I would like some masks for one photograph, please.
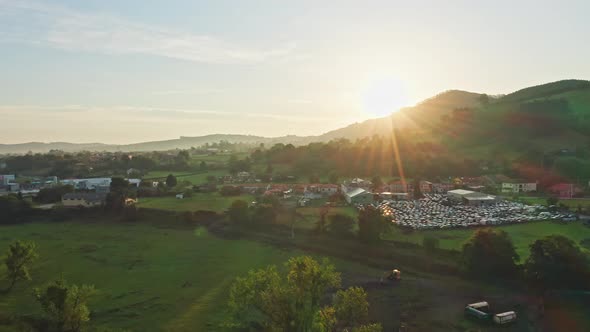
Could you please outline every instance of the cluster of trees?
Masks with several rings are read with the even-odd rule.
[[[77,332],[82,330],[84,324],[90,320],[90,311],[87,304],[89,299],[96,293],[96,289],[92,286],[84,285],[80,286],[73,284],[69,284],[61,278],[47,284],[41,288],[35,288],[33,291],[35,298],[41,306],[45,314],[45,319],[50,324],[51,330],[69,332]],[[30,267],[39,257],[36,244],[32,242],[17,241],[9,245],[4,262],[6,269],[7,281],[9,285],[5,292],[11,292],[17,282],[22,281],[31,280]]]
[[[271,224],[275,224],[278,215],[283,209],[278,199],[273,196],[265,196],[260,199],[255,206],[250,206],[249,203],[243,200],[238,200],[234,201],[228,210],[229,221],[234,225],[238,227],[251,226],[258,226]]]
[[[17,223],[25,221],[29,217],[33,214],[33,210],[30,203],[22,198],[22,196],[16,195],[7,195],[5,196],[0,196],[0,225],[4,224]]]
[[[590,289],[588,281],[590,277],[590,258],[570,239],[560,235],[551,235],[535,241],[530,247],[530,255],[522,265],[518,264],[520,258],[508,234],[501,230],[483,229],[478,231],[464,244],[462,252],[462,261],[464,269],[469,273],[475,276],[486,279],[495,278],[503,278],[512,279],[522,275],[529,285],[542,292],[549,289],[562,289],[573,288]]]
[[[57,176],[61,178],[79,177],[80,178],[96,176],[127,175],[127,170],[132,169],[138,171],[131,177],[138,177],[152,170],[187,170],[191,168],[189,150],[182,150],[172,155],[167,152],[138,152],[131,154],[119,152],[111,153],[107,152],[95,153],[88,152],[68,153],[57,151],[41,154],[41,153],[11,156],[4,158],[6,165],[6,173],[25,174],[37,176]]]
[[[475,160],[467,158],[458,158],[456,153],[450,151],[439,143],[435,143],[424,139],[423,135],[409,131],[398,135],[394,139],[376,136],[359,140],[354,142],[344,139],[336,140],[325,143],[312,143],[305,146],[296,147],[290,144],[276,144],[272,148],[265,150],[256,149],[251,155],[252,160],[269,164],[290,164],[298,174],[321,175],[338,177],[365,176],[369,177],[378,174],[389,177],[404,174],[410,177],[422,176],[428,178],[433,178],[453,176],[459,174],[467,176],[483,175],[480,165],[494,162],[487,160]],[[397,154],[402,157],[397,161]]]
[[[42,188],[37,194],[34,198],[35,202],[42,204],[46,204],[60,202],[64,194],[70,193],[74,192],[74,187],[71,185],[64,185],[62,186],[60,185],[58,186]]]
[[[359,286],[337,291],[331,304],[322,306],[322,302],[328,290],[341,287],[341,275],[336,272],[334,266],[325,261],[320,263],[308,256],[291,258],[285,265],[286,271],[282,273],[274,266],[250,272],[244,277],[239,277],[230,288],[230,299],[228,304],[232,318],[226,325],[246,329],[274,331],[294,331],[340,332],[344,331],[359,332],[375,332],[382,331],[381,324],[371,324],[368,317],[369,307],[365,290]]]
[[[228,161],[228,168],[230,173],[233,174],[244,171],[248,172],[251,168],[252,164],[251,158],[247,157],[243,159],[238,159],[235,155],[231,155]]]

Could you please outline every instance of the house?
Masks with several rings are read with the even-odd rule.
[[[10,183],[15,182],[16,177],[14,176],[16,175],[0,175],[0,185],[4,185],[5,186],[9,184]]]
[[[532,192],[537,191],[537,183],[535,182],[530,182],[522,180],[513,180],[515,181],[503,182],[502,185],[501,189],[502,193],[511,193]]]
[[[345,181],[342,185],[343,188],[348,188],[350,191],[354,188],[362,188],[368,190],[372,187],[372,182],[361,178],[355,178],[349,181]],[[349,191],[344,189],[341,191]]]
[[[428,181],[420,181],[419,184],[420,189],[421,193],[432,193],[433,191],[433,183]]]
[[[389,183],[389,191],[393,193],[407,193],[411,195],[415,194],[414,193],[414,187],[412,184],[405,181],[397,180],[398,181],[393,181]]]
[[[64,207],[92,207],[99,206],[105,203],[106,199],[106,194],[100,193],[69,193],[62,196],[62,203]]]
[[[175,195],[176,199],[184,199],[184,193],[180,193]]]
[[[433,183],[432,186],[433,193],[435,193],[442,194],[454,189],[455,187],[455,185],[451,183]]]
[[[364,205],[373,203],[374,199],[374,198],[373,194],[361,188],[355,188],[350,191],[344,193],[345,200],[350,204],[353,205]]]
[[[238,186],[242,188],[242,192],[252,193],[252,194],[265,192],[268,188],[269,187],[267,184],[255,183],[252,183],[248,184],[242,184]]]
[[[340,187],[338,185],[334,184],[308,184],[310,185],[306,185],[304,191],[304,195],[307,194],[318,194],[324,196],[330,196],[339,192],[340,191]]]
[[[127,175],[130,175],[134,173],[141,173],[138,169],[132,168],[130,168],[126,171]]]
[[[559,198],[566,199],[571,198],[580,193],[581,193],[581,191],[575,184],[569,183],[558,183],[553,185],[548,188],[548,192],[558,197]]]
[[[97,186],[110,186],[111,178],[89,178],[85,179],[65,179],[61,180],[61,185],[72,185],[76,189],[86,189],[91,190],[96,189]]]
[[[142,180],[140,179],[127,179],[127,181],[128,181],[130,185],[137,187],[139,187]]]

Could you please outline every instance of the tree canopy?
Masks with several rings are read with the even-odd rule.
[[[7,276],[9,283],[9,289],[12,289],[17,281],[22,280],[31,280],[29,269],[29,265],[38,258],[37,248],[35,242],[26,242],[18,240],[9,245],[8,251],[4,262],[6,266]]]
[[[501,276],[508,277],[514,275],[517,269],[516,263],[519,259],[512,241],[509,236],[505,231],[496,229],[487,228],[478,230],[463,246],[462,253],[462,262],[465,269],[468,273],[484,277],[492,276],[496,277]]]
[[[233,325],[259,330],[270,331],[301,332],[308,331],[341,331],[336,327],[357,327],[367,320],[368,303],[366,301],[366,294],[361,288],[338,292],[333,307],[321,308],[321,300],[329,289],[339,287],[341,281],[340,274],[336,272],[334,266],[325,261],[320,263],[308,256],[291,258],[285,265],[286,273],[281,273],[273,266],[250,272],[247,276],[237,278],[230,290],[229,306],[234,318]]]
[[[386,220],[378,209],[372,206],[366,206],[360,210],[358,216],[358,234],[359,238],[362,242],[369,243],[374,243],[379,241],[381,233],[384,231],[386,224]]]
[[[549,289],[578,288],[590,289],[590,284],[588,281],[590,277],[590,260],[572,240],[560,235],[552,235],[536,241],[530,246],[530,255],[525,263],[525,271],[527,279],[533,286],[541,290]]]
[[[34,293],[37,300],[41,305],[49,321],[56,327],[58,331],[73,332],[81,331],[83,324],[90,320],[90,311],[87,305],[88,300],[96,293],[94,286],[82,285],[83,286],[73,285],[68,285],[65,281],[60,279],[53,282],[47,285],[42,289],[36,289]]]

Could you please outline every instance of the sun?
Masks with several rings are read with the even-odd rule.
[[[380,117],[386,116],[398,111],[401,107],[407,106],[407,99],[405,89],[403,84],[400,80],[392,78],[386,78],[372,81],[367,85],[362,94],[362,105],[364,112],[371,116]]]

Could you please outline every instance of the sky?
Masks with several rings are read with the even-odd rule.
[[[36,1],[0,0],[0,143],[69,141],[76,142],[129,143],[219,133],[270,136],[295,135],[316,135],[370,118],[380,117],[449,89],[457,89],[490,94],[508,93],[529,86],[569,78],[590,79],[590,1],[573,1],[430,1],[262,0],[235,1],[153,0],[56,0]]]

